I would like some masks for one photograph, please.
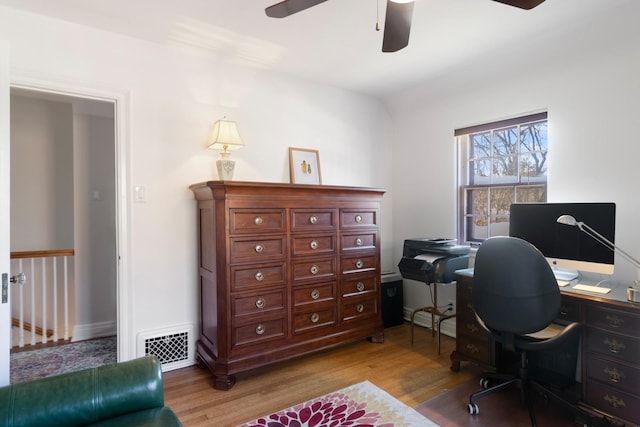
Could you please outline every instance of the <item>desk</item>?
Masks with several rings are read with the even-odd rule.
[[[620,285],[608,294],[596,295],[570,289],[571,285],[561,289],[562,305],[558,320],[566,322],[578,321],[583,325],[580,356],[581,399],[579,405],[588,411],[611,418],[627,425],[640,425],[640,304],[628,302],[626,298],[626,286]],[[488,369],[494,369],[500,365],[503,359],[500,348],[480,326],[476,320],[472,304],[471,293],[473,281],[473,269],[456,270],[457,287],[456,292],[456,349],[451,355],[451,370],[459,371],[461,361],[469,361]]]

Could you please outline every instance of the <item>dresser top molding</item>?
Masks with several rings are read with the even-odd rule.
[[[377,194],[380,199],[386,190],[378,188],[322,185],[294,184],[284,183],[273,183],[238,181],[207,181],[188,186],[192,190],[197,200],[223,199],[229,196],[237,196],[241,197],[245,194],[249,194],[253,197],[260,197],[260,190],[265,191],[264,198],[271,198],[275,195],[279,195],[293,198],[320,197],[324,194],[331,193],[332,198],[338,197],[351,198],[360,194],[370,197]]]

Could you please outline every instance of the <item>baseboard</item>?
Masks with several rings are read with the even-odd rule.
[[[456,318],[444,320],[441,324],[441,334],[456,338]],[[414,324],[423,327],[427,328],[431,328],[431,315],[425,312],[418,312],[415,317]],[[411,319],[412,309],[404,307],[404,319],[409,322]]]
[[[79,325],[74,325],[71,341],[73,342],[109,336],[117,335],[117,321],[109,321],[107,322],[100,322],[91,324]]]

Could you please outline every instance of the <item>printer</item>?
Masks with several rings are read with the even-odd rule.
[[[468,267],[470,247],[462,245],[457,245],[455,240],[440,238],[415,238],[404,240],[403,255],[398,265],[400,271],[403,278],[415,280],[429,284],[434,283],[449,283],[454,281],[454,272]]]

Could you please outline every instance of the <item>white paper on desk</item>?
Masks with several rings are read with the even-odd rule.
[[[432,264],[439,259],[443,258],[443,256],[441,255],[425,254],[421,254],[416,256],[413,258],[427,261]]]

